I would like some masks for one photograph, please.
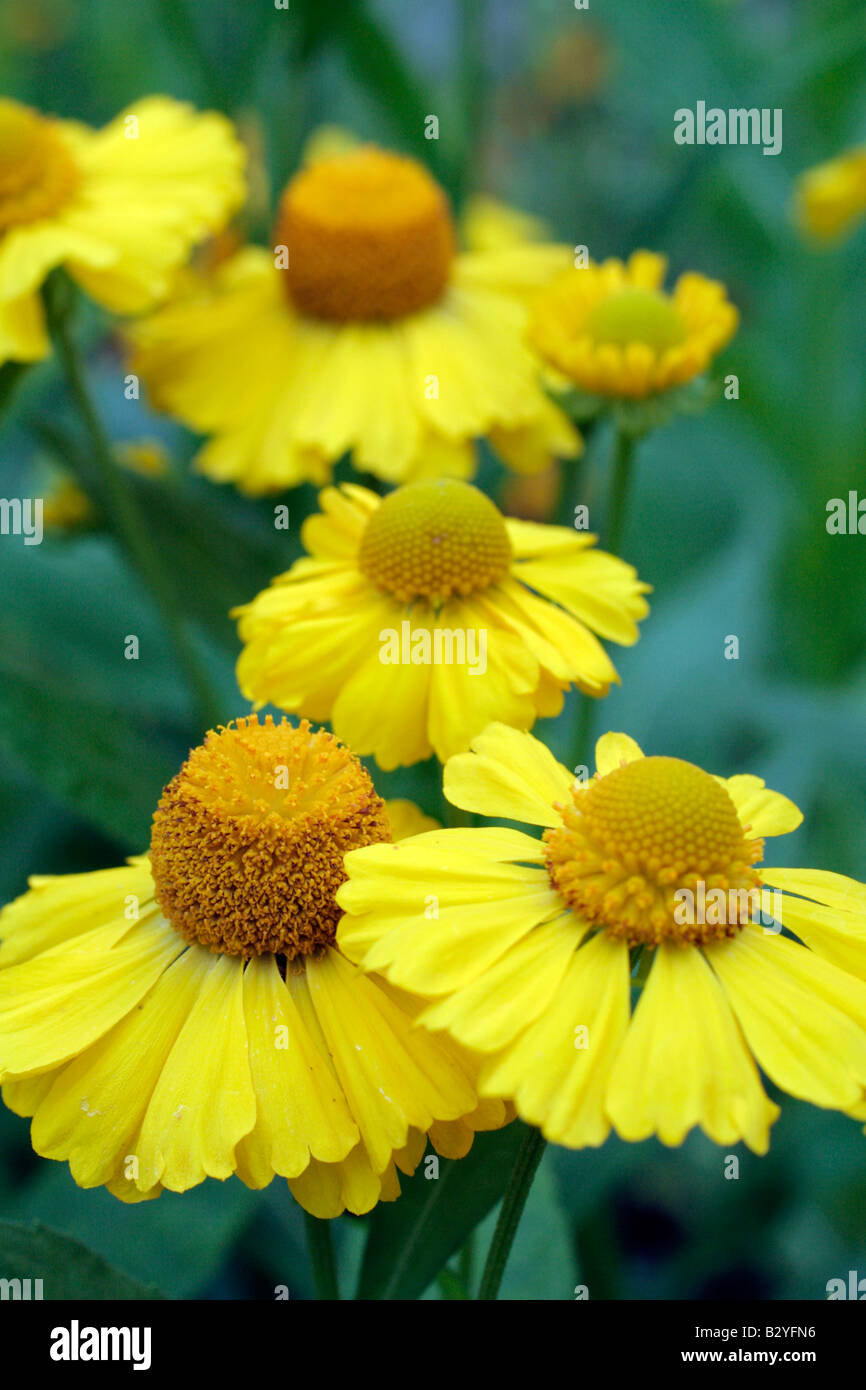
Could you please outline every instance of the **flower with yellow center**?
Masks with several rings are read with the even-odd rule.
[[[393,483],[418,476],[472,475],[477,438],[488,436],[509,465],[528,472],[545,467],[552,453],[572,457],[581,446],[574,428],[539,387],[537,360],[524,341],[528,298],[570,262],[567,247],[504,236],[492,247],[459,251],[446,195],[420,163],[383,149],[328,139],[318,146],[282,194],[272,249],[249,246],[132,330],[133,368],[145,379],[154,403],[210,438],[196,464],[211,477],[257,495],[309,480],[326,481],[333,463],[349,452],[355,465]]]
[[[803,818],[795,806],[752,774],[720,778],[675,757],[648,757],[624,734],[606,734],[596,745],[597,776],[577,782],[531,734],[494,724],[445,767],[445,796],[468,811],[545,828],[541,840],[515,829],[489,827],[424,833],[393,845],[372,845],[347,855],[337,942],[347,955],[425,1002],[418,1021],[483,1054],[478,1093],[512,1100],[519,1114],[551,1140],[570,1147],[598,1146],[612,1130],[631,1142],[653,1135],[676,1146],[695,1125],[721,1145],[742,1142],[764,1154],[778,1107],[765,1095],[758,1069],[790,1095],[866,1119],[866,886],[832,872],[764,866],[764,839],[794,831]],[[436,921],[425,919],[424,904],[432,893],[439,905]],[[632,987],[646,981],[633,1009]]]
[[[670,295],[663,290],[667,260],[648,251],[637,251],[624,263],[615,259],[566,271],[540,292],[533,304],[528,331],[529,339],[547,363],[567,380],[591,395],[638,400],[680,387],[702,374],[736,331],[738,316],[722,285],[693,272],[681,275]]]
[[[61,265],[97,302],[120,314],[147,310],[168,293],[175,273],[195,244],[219,229],[244,198],[243,153],[228,121],[217,113],[198,113],[186,104],[157,96],[141,99],[99,132],[73,122],[49,118],[6,98],[0,99],[0,360],[38,361],[49,349],[38,291],[50,271]]]
[[[850,234],[866,215],[866,147],[856,147],[803,173],[797,183],[795,213],[800,227],[809,236],[821,242],[835,242]]]
[[[469,1149],[475,1129],[497,1127],[506,1117],[501,1102],[477,1102],[468,1053],[414,1025],[412,1009],[384,980],[365,975],[336,949],[336,890],[345,879],[344,852],[436,824],[407,802],[386,807],[362,766],[330,733],[252,718],[211,733],[165,790],[154,816],[150,855],[131,859],[127,867],[31,881],[31,890],[0,913],[0,1077],[7,1106],[32,1120],[32,1142],[38,1154],[66,1162],[81,1187],[105,1186],[123,1201],[140,1201],[234,1174],[256,1189],[280,1174],[304,1208],[321,1217],[363,1211],[399,1195],[398,1171],[412,1173],[430,1138],[440,1153],[457,1158]]]
[[[238,682],[247,699],[331,721],[337,734],[361,754],[373,754],[383,769],[410,764],[435,754],[441,761],[462,749],[493,719],[524,727],[561,711],[564,692],[574,685],[589,696],[604,696],[619,677],[596,635],[629,646],[638,639],[637,623],[648,613],[644,585],[629,564],[593,548],[594,535],[504,518],[492,501],[468,482],[445,478],[405,484],[383,500],[355,484],[326,489],[320,496],[321,513],[306,519],[301,535],[309,553],[237,614],[244,648],[238,663]]]

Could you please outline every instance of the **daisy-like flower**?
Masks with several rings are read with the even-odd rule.
[[[750,774],[721,779],[677,758],[650,756],[623,734],[608,734],[598,741],[596,778],[579,784],[532,735],[495,724],[445,767],[445,791],[452,803],[475,812],[546,828],[542,839],[506,828],[447,830],[353,852],[346,859],[349,880],[337,895],[345,915],[337,939],[346,955],[428,1002],[419,1020],[486,1054],[479,1080],[480,1095],[512,1098],[519,1114],[551,1140],[573,1148],[603,1143],[611,1128],[630,1142],[654,1135],[677,1146],[696,1125],[721,1145],[741,1141],[764,1154],[778,1108],[764,1092],[758,1067],[782,1090],[820,1106],[866,1115],[866,886],[834,873],[763,866],[763,839],[795,830],[803,817],[793,803]],[[630,1000],[633,968],[646,982],[633,1013]],[[431,894],[439,904],[436,921],[423,915]]]
[[[499,244],[488,250],[459,252],[446,196],[421,164],[372,146],[335,148],[332,141],[290,181],[281,200],[272,249],[248,247],[226,261],[206,280],[133,329],[134,368],[146,381],[155,404],[211,438],[198,457],[197,466],[216,481],[231,481],[246,493],[259,494],[307,481],[326,482],[333,462],[349,451],[356,466],[393,482],[419,476],[473,474],[476,438],[487,436],[511,466],[530,470],[543,467],[552,453],[574,455],[581,445],[575,430],[537,384],[538,362],[524,341],[527,299],[570,261],[568,247],[548,244]]]
[[[594,536],[569,529],[505,519],[490,499],[469,483],[452,478],[406,484],[383,499],[356,484],[327,489],[319,497],[323,511],[304,521],[302,536],[309,554],[238,612],[244,649],[238,663],[238,682],[248,700],[331,721],[336,732],[361,754],[372,754],[386,770],[420,761],[434,751],[440,760],[469,747],[470,738],[495,719],[526,728],[538,717],[558,714],[569,686],[602,697],[619,677],[595,634],[628,646],[638,639],[637,622],[648,614],[644,585],[630,565],[593,547]]]
[[[841,239],[850,233],[866,215],[866,147],[856,147],[831,160],[807,170],[798,180],[796,198],[796,215],[800,226],[808,235],[820,241],[829,242]]]
[[[164,791],[154,818],[150,853],[116,869],[32,881],[30,890],[0,914],[0,1071],[4,1100],[16,1113],[32,1116],[32,1142],[39,1155],[67,1162],[80,1187],[105,1186],[124,1201],[140,1201],[235,1173],[253,1189],[283,1175],[299,1203],[318,1217],[365,1211],[400,1194],[397,1171],[413,1172],[429,1136],[441,1154],[455,1158],[468,1151],[474,1130],[503,1123],[504,1105],[476,1100],[468,1056],[456,1045],[413,1026],[412,1012],[385,981],[364,975],[335,949],[336,889],[344,879],[343,854],[350,848],[391,839],[388,810],[359,761],[330,734],[302,725],[242,719],[207,738]],[[406,802],[396,806],[394,830],[432,824]]]
[[[736,331],[738,315],[721,284],[694,272],[682,274],[670,294],[663,289],[667,264],[664,257],[638,250],[625,263],[614,259],[565,272],[539,293],[533,305],[528,332],[531,343],[558,373],[590,395],[638,400],[680,387],[702,374]]]
[[[243,152],[227,119],[217,113],[200,113],[170,98],[155,96],[139,101],[98,132],[75,122],[50,118],[8,99],[0,99],[0,360],[34,361],[46,355],[49,347],[38,291],[49,272],[61,265],[95,300],[116,313],[136,313],[150,308],[169,291],[174,274],[194,244],[220,228],[244,197]]]

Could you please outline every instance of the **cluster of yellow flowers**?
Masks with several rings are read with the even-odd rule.
[[[571,688],[600,699],[619,678],[603,643],[634,644],[649,590],[632,567],[574,528],[509,519],[471,481],[479,438],[519,472],[580,452],[581,436],[556,399],[569,386],[619,402],[651,399],[701,375],[735,331],[737,316],[722,286],[691,272],[664,292],[665,262],[651,253],[576,268],[569,248],[539,240],[535,223],[477,203],[460,239],[442,190],[414,160],[368,146],[317,147],[282,194],[272,249],[248,246],[187,263],[194,246],[221,231],[244,197],[243,152],[227,120],[154,96],[97,132],[0,101],[0,358],[30,362],[48,352],[39,286],[58,265],[110,311],[145,315],[128,329],[133,364],[157,405],[208,437],[197,466],[253,495],[311,480],[323,484],[319,511],[303,522],[305,557],[237,612],[243,646],[237,680],[247,700],[301,716],[298,722],[250,714],[209,733],[165,790],[154,815],[150,853],[104,871],[38,879],[0,917],[0,1073],[6,1105],[31,1119],[36,1152],[68,1163],[76,1181],[136,1202],[234,1174],[256,1189],[280,1174],[307,1211],[326,1218],[395,1198],[430,1142],[446,1157],[464,1156],[477,1133],[520,1117],[563,1146],[598,1146],[609,1133],[679,1144],[692,1128],[764,1154],[777,1112],[759,1072],[789,1094],[866,1119],[866,886],[830,872],[764,866],[764,840],[796,829],[800,811],[756,776],[718,777],[673,756],[647,756],[623,733],[598,740],[595,776],[577,780],[529,730],[560,711]],[[384,802],[359,756],[390,770],[434,755],[444,766],[444,792],[451,805],[495,823],[444,829],[409,802]],[[331,483],[331,466],[344,455],[394,490]],[[425,650],[475,636],[485,662],[430,661]],[[382,660],[382,632],[398,634],[404,659]]]

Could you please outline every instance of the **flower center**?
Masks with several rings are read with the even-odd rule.
[[[686,337],[685,325],[678,311],[669,298],[659,291],[637,288],[625,288],[599,301],[588,314],[584,326],[584,331],[598,343],[605,343],[625,347],[634,342],[643,343],[659,352],[680,344]]]
[[[574,787],[573,803],[564,810],[562,828],[545,831],[546,855],[551,883],[579,915],[632,944],[657,944],[664,939],[703,943],[734,935],[757,911],[759,876],[750,866],[762,857],[763,841],[747,839],[728,791],[714,777],[690,763],[667,757],[648,757],[622,766],[584,788]]]
[[[287,288],[291,300],[303,314],[338,321],[392,319],[413,313],[437,300],[445,288],[454,251],[454,233],[446,196],[420,163],[367,145],[336,157],[322,158],[293,178],[283,195],[276,230],[276,243],[288,248]]]
[[[18,103],[0,98],[0,232],[17,225],[33,222],[53,212],[68,199],[78,183],[79,173],[73,157],[52,123]]]
[[[419,598],[438,604],[455,594],[466,595],[494,584],[506,574],[511,558],[511,547],[505,523],[494,503],[474,486],[454,479],[437,479],[404,485],[386,497],[372,514],[363,533],[359,555],[359,567],[371,582],[401,602],[410,603]]]
[[[152,821],[151,864],[159,907],[181,935],[216,952],[249,957],[270,952],[288,958],[319,953],[334,941],[340,914],[334,896],[346,878],[342,856],[351,849],[391,838],[384,804],[359,760],[326,731],[313,731],[305,720],[298,726],[252,716],[208,735],[164,791]]]

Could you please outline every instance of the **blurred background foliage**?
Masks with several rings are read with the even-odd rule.
[[[866,485],[865,230],[837,250],[817,251],[801,242],[790,218],[793,183],[800,171],[866,138],[866,12],[860,0],[597,0],[579,11],[567,0],[295,1],[284,11],[268,0],[138,0],[0,0],[0,75],[7,94],[57,114],[100,125],[142,94],[160,91],[226,110],[237,120],[254,156],[248,232],[266,241],[274,201],[314,128],[333,123],[424,157],[457,203],[481,190],[545,218],[555,235],[601,259],[645,246],[668,253],[674,274],[691,267],[726,282],[743,322],[723,366],[740,377],[740,397],[660,430],[642,447],[623,551],[656,590],[638,647],[616,656],[623,683],[595,713],[595,728],[626,729],[650,751],[677,754],[724,774],[752,770],[801,804],[806,824],[772,850],[784,860],[866,877],[866,570],[862,537],[826,534],[826,501]],[[0,537],[0,900],[24,890],[27,874],[101,868],[144,846],[158,793],[202,732],[151,601],[111,537],[99,525],[49,532],[39,548]],[[570,1299],[582,1283],[594,1298],[823,1298],[827,1279],[866,1267],[866,1150],[858,1124],[786,1100],[767,1159],[739,1150],[739,1180],[724,1179],[724,1153],[696,1134],[679,1150],[609,1141],[601,1151],[547,1151],[507,1273],[502,1297]],[[256,1195],[234,1180],[134,1208],[74,1186],[65,1167],[33,1157],[24,1120],[0,1111],[0,1220],[42,1223],[83,1242],[128,1279],[175,1297],[272,1297],[275,1284],[311,1296],[300,1214],[280,1181]],[[290,494],[291,530],[274,531],[272,501],[251,502],[189,474],[196,440],[123,395],[123,359],[114,326],[88,309],[77,320],[99,406],[113,441],[158,440],[171,461],[167,478],[134,475],[154,542],[183,596],[196,644],[221,693],[226,719],[243,710],[232,673],[238,647],[227,608],[252,596],[299,553],[299,523],[315,501],[309,488]],[[356,1285],[371,1296],[449,1296],[435,1270],[499,1197],[515,1130],[478,1140],[472,1157],[437,1184],[415,1178],[400,1203],[364,1221],[344,1217],[336,1230],[344,1295]],[[26,375],[0,434],[0,496],[47,496],[79,436],[56,369],[50,362]],[[784,143],[778,158],[753,147],[682,148],[673,143],[673,110],[705,100],[708,105],[782,107]],[[375,777],[385,794],[407,794],[441,814],[437,768]],[[592,439],[578,484],[594,525],[607,486],[604,432]],[[528,501],[490,457],[482,480],[515,508]],[[564,755],[575,702],[536,731]],[[439,116],[440,141],[423,140],[425,115]],[[124,637],[139,635],[140,660],[123,659]],[[724,660],[727,636],[739,637],[739,660]]]

